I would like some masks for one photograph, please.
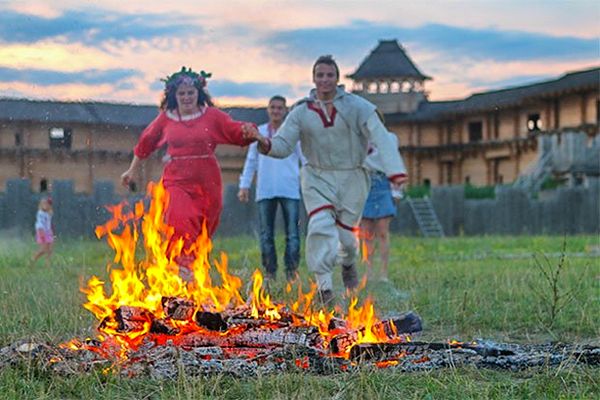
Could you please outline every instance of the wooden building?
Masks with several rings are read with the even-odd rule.
[[[462,100],[448,101],[428,101],[425,86],[430,77],[420,72],[396,40],[381,41],[350,77],[353,81],[353,91],[375,103],[384,114],[388,128],[398,135],[402,153],[409,171],[410,183],[438,185],[468,183],[476,185],[488,185],[513,182],[527,166],[536,161],[538,136],[574,130],[584,130],[592,138],[598,134],[600,68],[568,73],[556,79],[528,85],[474,94]],[[0,192],[9,178],[29,178],[35,191],[46,189],[54,179],[74,179],[76,191],[91,192],[94,180],[109,180],[117,183],[121,173],[127,169],[132,156],[132,149],[143,129],[159,113],[156,106],[91,102],[36,101],[26,99],[0,98]],[[234,146],[221,146],[216,150],[225,183],[237,183],[244,161],[245,150]],[[267,121],[265,108],[234,108],[224,109],[235,119],[261,124]],[[158,178],[162,170],[162,154],[156,154],[145,162],[140,186]]]
[[[354,80],[353,91],[375,103],[384,114],[388,128],[398,135],[402,153],[409,171],[410,183],[438,185],[469,183],[475,185],[490,185],[513,182],[528,165],[535,163],[538,155],[537,146],[539,135],[558,134],[569,131],[586,131],[591,139],[598,135],[600,68],[568,73],[558,78],[533,84],[474,94],[462,100],[448,101],[428,101],[424,86],[429,77],[420,72],[396,40],[380,42],[353,74],[347,76]]]
[[[133,155],[132,150],[141,132],[158,114],[158,107],[92,102],[63,102],[0,98],[0,187],[4,187],[7,179],[20,177],[29,179],[36,190],[44,190],[55,179],[74,179],[75,191],[91,192],[94,180],[110,180],[117,184],[120,176],[128,167]],[[245,150],[234,146],[222,145],[217,148],[217,156],[222,167],[224,182],[236,182],[240,172]],[[150,180],[159,179],[163,166],[162,159],[164,152],[158,151],[143,163],[142,174],[139,186],[143,186]],[[234,119],[254,122],[259,124],[267,121],[266,109],[262,108],[225,108]],[[134,191],[141,187],[132,187]],[[120,187],[121,192],[127,191]]]

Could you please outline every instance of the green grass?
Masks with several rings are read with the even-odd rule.
[[[522,343],[556,341],[600,344],[600,260],[592,254],[600,244],[597,236],[566,237],[566,262],[558,283],[560,293],[574,292],[549,327],[546,303],[531,288],[544,289],[544,280],[532,256],[547,254],[549,266],[557,266],[563,237],[500,237],[429,239],[393,237],[390,265],[391,284],[375,282],[367,286],[382,316],[409,309],[417,311],[425,321],[423,340],[469,339],[481,338]],[[37,368],[20,365],[0,369],[0,397],[12,399],[36,398],[134,399],[249,398],[263,399],[278,398],[415,398],[424,399],[453,398],[457,399],[480,398],[599,398],[600,368],[564,368],[511,372],[465,368],[406,374],[386,370],[324,376],[315,376],[299,373],[243,379],[220,376],[205,378],[182,377],[175,381],[156,382],[143,378],[130,379],[96,373],[66,378],[50,374]],[[4,237],[0,241],[0,347],[24,338],[57,342],[93,332],[96,321],[81,305],[85,299],[78,289],[92,274],[106,277],[106,265],[114,254],[104,243],[88,241],[58,241],[52,267],[30,266],[28,260],[35,247],[33,241]],[[257,241],[249,236],[216,240],[215,253],[228,252],[230,269],[247,280],[259,265],[260,255]],[[283,282],[272,291],[276,298],[283,296]],[[301,268],[303,280],[308,279],[304,263]]]

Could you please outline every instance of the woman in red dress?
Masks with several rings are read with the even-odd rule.
[[[229,115],[214,107],[208,95],[203,89],[210,74],[194,72],[183,67],[181,71],[167,77],[160,113],[155,119],[142,133],[134,150],[134,156],[129,169],[122,174],[121,179],[122,183],[127,186],[138,172],[142,160],[146,158],[154,151],[166,143],[168,161],[164,169],[162,178],[164,186],[169,194],[170,200],[165,216],[166,223],[175,228],[175,239],[184,238],[184,250],[194,242],[205,223],[210,237],[218,226],[222,205],[222,194],[221,171],[214,152],[217,144],[232,144],[243,146],[250,144],[253,140],[244,138],[244,134],[257,129],[254,124],[232,120]]]

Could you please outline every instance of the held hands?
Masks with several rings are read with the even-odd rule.
[[[241,128],[242,130],[242,134],[244,139],[250,139],[255,140],[253,141],[259,140],[260,136],[258,131],[255,125],[250,123],[244,123]]]
[[[253,141],[258,141],[258,148],[261,153],[266,154],[270,146],[270,141],[261,135],[260,135],[255,125],[248,123],[244,123],[242,126],[242,130],[243,138],[248,140],[249,139]]]
[[[237,196],[238,196],[239,201],[243,203],[247,203],[249,200],[249,189],[247,189],[241,188],[239,191]]]

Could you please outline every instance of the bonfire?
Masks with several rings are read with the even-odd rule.
[[[243,376],[298,370],[319,373],[332,373],[360,368],[396,368],[407,371],[462,365],[516,369],[568,363],[600,364],[600,348],[591,346],[557,345],[509,345],[483,341],[466,343],[455,341],[432,343],[413,341],[410,335],[422,331],[421,319],[412,311],[382,320],[378,318],[372,299],[367,296],[362,303],[348,292],[347,308],[324,309],[316,298],[317,288],[313,282],[304,291],[300,281],[286,287],[288,301],[276,302],[264,288],[262,274],[257,269],[248,283],[229,271],[227,254],[213,258],[211,241],[204,230],[190,249],[183,250],[183,241],[174,239],[174,230],[162,220],[169,198],[161,183],[149,185],[150,202],[141,201],[131,206],[125,203],[110,207],[112,219],[95,229],[97,237],[105,239],[115,252],[114,259],[107,266],[110,280],[106,283],[94,275],[81,289],[88,299],[84,306],[98,319],[97,334],[94,338],[76,338],[58,346],[24,341],[0,349],[0,367],[33,357],[44,367],[63,374],[75,374],[100,368],[105,372],[116,371],[127,376],[148,375],[157,378],[173,378],[182,372],[189,375],[227,373]],[[192,279],[183,279],[177,261],[182,257],[191,260]]]
[[[142,346],[172,344],[181,348],[202,347],[219,347],[227,356],[237,357],[265,355],[285,346],[303,346],[324,357],[349,359],[353,346],[366,343],[405,343],[410,341],[409,332],[421,330],[420,323],[413,314],[400,316],[382,321],[377,318],[372,299],[368,296],[360,307],[358,297],[350,297],[345,313],[338,305],[335,309],[324,309],[316,299],[317,288],[313,282],[305,292],[300,281],[295,285],[287,284],[286,291],[291,299],[286,302],[275,302],[264,288],[262,274],[258,269],[253,272],[250,293],[245,297],[243,293],[244,282],[229,271],[227,254],[221,253],[218,258],[212,259],[212,243],[204,229],[193,245],[184,252],[182,240],[173,241],[174,229],[164,223],[163,214],[168,205],[168,194],[160,184],[149,184],[150,202],[147,208],[142,200],[131,207],[125,203],[109,207],[113,217],[103,225],[96,228],[96,237],[105,239],[115,252],[114,260],[107,266],[111,282],[105,282],[94,275],[81,290],[88,296],[84,307],[93,313],[98,320],[98,336],[93,340],[84,341],[74,340],[63,345],[68,348],[90,350],[115,361],[126,362]],[[192,280],[185,280],[179,272],[177,261],[181,256],[192,258],[191,268],[193,275]]]

